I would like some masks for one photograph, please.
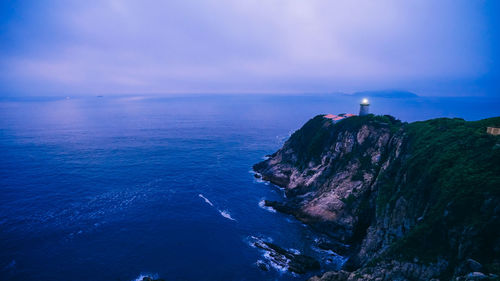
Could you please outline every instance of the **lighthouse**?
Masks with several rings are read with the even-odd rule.
[[[360,108],[359,115],[360,116],[368,115],[369,113],[369,104],[370,106],[368,99],[364,98],[361,102],[360,104]]]

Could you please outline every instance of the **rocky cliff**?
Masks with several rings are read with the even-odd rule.
[[[265,202],[279,211],[290,214],[335,239],[336,243],[330,243],[333,250],[350,257],[343,271],[327,273],[313,280],[415,280],[496,279],[500,269],[500,137],[486,134],[486,126],[500,126],[500,118],[492,118],[474,122],[443,118],[411,123],[403,123],[390,116],[358,116],[347,118],[336,123],[320,115],[312,119],[294,133],[284,145],[266,160],[255,165],[254,169],[263,179],[285,188],[287,198],[282,202]]]

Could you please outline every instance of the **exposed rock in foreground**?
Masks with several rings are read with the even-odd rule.
[[[310,271],[316,271],[320,269],[320,263],[313,258],[303,254],[293,253],[278,246],[272,243],[264,241],[259,240],[254,242],[254,246],[266,251],[273,263],[289,271],[300,274],[303,274]],[[261,269],[265,270],[268,268],[263,268],[264,264],[258,264]]]
[[[285,202],[266,201],[265,204],[281,212],[289,214],[338,240],[340,245],[351,244],[345,252],[350,258],[343,271],[326,273],[320,280],[466,280],[495,279],[500,270],[500,178],[500,137],[486,134],[486,126],[500,126],[500,117],[471,122],[444,118],[406,124],[388,116],[370,116],[348,118],[336,123],[319,115],[312,119],[290,137],[283,147],[264,161],[255,165],[254,169],[263,179],[285,188],[287,198]]]

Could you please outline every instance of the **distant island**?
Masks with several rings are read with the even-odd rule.
[[[408,91],[394,90],[384,90],[380,91],[366,91],[358,92],[351,94],[351,96],[360,97],[367,98],[365,97],[372,98],[415,98],[420,97],[416,94]]]
[[[365,116],[353,116],[337,121],[320,114],[309,121],[289,138],[281,149],[253,167],[257,177],[284,188],[287,196],[282,202],[266,201],[265,205],[283,213],[289,214],[330,237],[332,241],[317,241],[317,247],[330,250],[349,258],[341,270],[328,272],[310,279],[315,281],[342,280],[499,280],[500,264],[500,136],[487,133],[487,127],[499,127],[500,117],[471,122],[460,119],[439,118],[420,122],[404,123],[389,115],[379,116],[370,114]]]

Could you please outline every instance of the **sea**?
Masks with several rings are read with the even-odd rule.
[[[284,190],[254,178],[252,166],[281,147],[290,135],[308,120],[319,114],[358,113],[360,97],[334,94],[272,95],[235,95],[195,94],[189,95],[161,95],[54,97],[13,97],[0,99],[0,280],[74,280],[139,280],[144,276],[171,280],[304,280],[318,271],[303,275],[291,274],[284,266],[274,262],[268,253],[254,245],[254,241],[270,241],[285,249],[315,257],[321,262],[322,270],[336,269],[346,260],[343,256],[316,248],[314,242],[323,237],[295,219],[263,206],[263,200],[284,200]],[[455,117],[474,120],[500,115],[500,98],[444,97],[384,98],[370,98],[370,111],[376,114],[389,114],[407,122],[439,117]]]

